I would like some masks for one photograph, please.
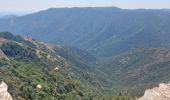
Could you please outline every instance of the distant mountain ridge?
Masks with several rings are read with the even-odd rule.
[[[37,39],[48,43],[57,44],[71,45],[76,46],[92,53],[97,56],[101,57],[105,57],[112,56],[125,52],[131,48],[146,47],[170,47],[169,34],[170,30],[170,24],[169,26],[170,21],[169,17],[170,17],[170,10],[156,10],[142,9],[134,10],[122,9],[114,7],[92,7],[78,8],[74,8],[53,8],[32,14],[10,19],[4,20],[0,20],[0,31],[7,31],[23,35]]]

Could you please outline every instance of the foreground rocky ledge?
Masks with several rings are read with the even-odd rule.
[[[7,89],[8,91],[8,87],[6,83],[5,82],[1,82],[0,87],[0,100],[13,100],[11,96],[8,92]]]
[[[156,87],[152,89],[146,90],[144,96],[138,100],[170,100],[170,83],[166,84],[162,83],[158,85],[160,86],[158,87]]]

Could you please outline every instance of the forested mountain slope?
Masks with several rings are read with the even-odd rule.
[[[99,69],[109,76],[110,76],[111,79],[114,80],[113,85],[113,90],[117,92],[118,91],[122,91],[122,94],[125,95],[143,95],[145,89],[157,86],[157,84],[161,83],[162,82],[169,82],[170,78],[170,49],[156,48],[142,48],[138,49],[134,49],[130,51],[113,58],[113,57],[105,59],[105,61],[103,58],[103,61],[100,66]]]
[[[71,100],[79,99],[77,100],[85,99],[89,100],[91,98],[101,98],[102,89],[97,88],[103,86],[101,80],[105,80],[103,77],[97,78],[98,74],[93,67],[89,66],[94,64],[89,62],[94,62],[97,60],[92,56],[85,52],[85,56],[83,51],[69,47],[69,51],[65,49],[67,47],[60,46],[54,46],[45,44],[32,39],[19,36],[15,36],[10,33],[4,32],[0,34],[0,51],[1,49],[0,56],[0,81],[5,81],[9,87],[9,91],[12,96],[14,100],[22,100],[35,99],[48,100],[46,99],[53,100],[55,99],[62,100],[60,99]],[[41,88],[36,89],[39,84]],[[86,62],[87,60],[89,64]]]

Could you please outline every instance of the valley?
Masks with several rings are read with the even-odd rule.
[[[155,87],[160,83],[166,83],[170,81],[170,23],[170,11],[161,9],[139,9],[133,10],[114,7],[75,7],[71,8],[52,8],[38,12],[22,16],[13,16],[0,19],[0,81],[5,81],[9,88],[9,92],[14,100],[39,100],[43,98],[43,100],[113,100],[135,100],[144,95],[146,89]],[[43,89],[37,89],[37,85],[41,86]]]

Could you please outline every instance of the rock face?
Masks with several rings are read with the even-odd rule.
[[[0,48],[0,60],[2,58],[6,58],[7,60],[7,57]]]
[[[170,100],[170,83],[166,84],[162,84],[164,83],[160,84],[159,83],[159,87],[156,87],[152,89],[146,90],[144,96],[139,99],[140,100]]]
[[[8,92],[7,90],[8,88],[7,84],[4,82],[3,81],[0,85],[0,100],[13,100],[11,96]]]

